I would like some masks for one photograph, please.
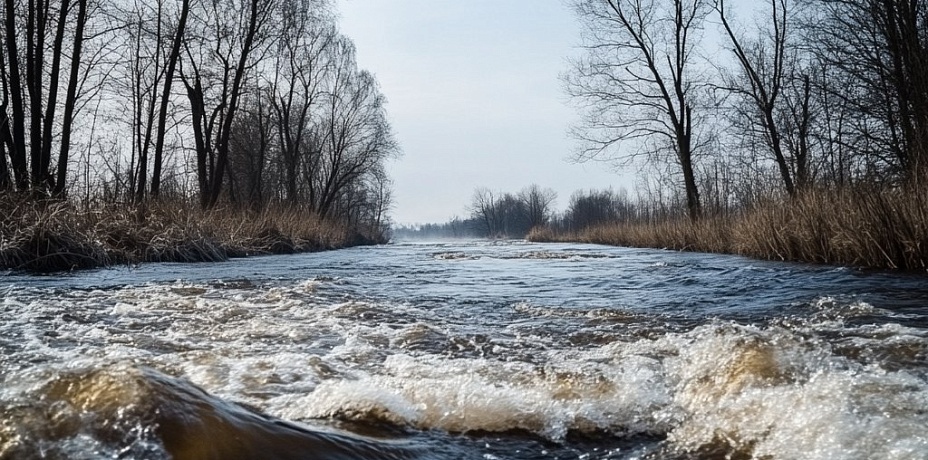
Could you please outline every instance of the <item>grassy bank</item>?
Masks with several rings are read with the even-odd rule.
[[[696,222],[684,218],[658,221],[621,222],[597,226],[575,233],[561,233],[545,228],[534,230],[528,237],[533,241],[576,241],[623,246],[662,248],[693,251],[736,254],[762,259],[808,262],[858,267],[921,270],[928,268],[928,191],[904,193],[900,191],[821,190],[810,192],[791,200],[771,200],[744,211],[724,216],[708,217]]]
[[[143,262],[191,262],[224,260],[228,258],[262,254],[303,252],[338,248],[364,242],[363,238],[340,223],[324,220],[304,211],[272,207],[262,212],[254,212],[220,208],[205,212],[195,205],[184,203],[156,203],[142,207],[110,205],[89,208],[79,207],[67,202],[38,201],[6,196],[0,198],[0,268],[39,271],[54,271]]]

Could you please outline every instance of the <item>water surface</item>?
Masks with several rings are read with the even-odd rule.
[[[928,449],[928,279],[924,275],[868,272],[842,268],[755,261],[738,257],[572,244],[452,242],[397,244],[320,253],[252,258],[212,264],[152,264],[47,276],[7,275],[0,278],[0,458],[185,458],[454,459],[809,458],[927,458]]]

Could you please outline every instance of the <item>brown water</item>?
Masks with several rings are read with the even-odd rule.
[[[924,459],[928,451],[928,277],[756,261],[725,256],[580,245],[457,243],[387,245],[323,253],[245,259],[216,264],[156,264],[41,277],[12,274],[0,277],[0,458],[369,459],[856,458]]]

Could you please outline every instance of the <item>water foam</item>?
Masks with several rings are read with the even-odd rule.
[[[543,365],[480,359],[452,359],[436,356],[390,355],[377,373],[357,373],[348,379],[327,380],[312,393],[274,401],[283,416],[301,419],[332,417],[387,422],[426,430],[435,429],[458,432],[523,430],[561,442],[569,432],[605,432],[618,437],[639,434],[665,435],[675,450],[696,453],[718,448],[764,458],[922,458],[928,450],[922,428],[928,425],[928,382],[907,372],[894,372],[856,362],[829,352],[828,347],[801,332],[775,328],[764,329],[723,323],[703,326],[690,332],[572,352],[562,350],[549,353]]]
[[[139,362],[185,378],[226,400],[247,403],[281,418],[308,421],[322,417],[459,433],[523,431],[562,443],[573,433],[626,437],[640,434],[666,437],[668,446],[686,455],[717,451],[767,458],[924,458],[928,450],[922,431],[928,424],[928,376],[923,368],[928,338],[923,330],[895,324],[849,325],[847,320],[881,313],[866,303],[825,298],[810,304],[812,314],[797,321],[776,321],[761,328],[717,320],[679,333],[660,325],[660,317],[614,309],[570,309],[519,303],[505,311],[531,328],[503,322],[495,329],[476,329],[466,317],[450,319],[422,307],[333,296],[315,279],[288,285],[239,289],[184,283],[130,287],[108,292],[72,292],[62,298],[14,290],[2,303],[8,319],[2,340],[5,371],[15,369],[13,361],[63,363],[83,355],[107,362]],[[593,323],[616,332],[608,343],[586,342],[573,346],[556,334]],[[70,452],[92,452],[94,439],[79,429],[75,435],[46,441]],[[4,413],[3,442],[41,428],[11,428],[12,412]],[[8,412],[18,397],[6,390],[1,397]],[[647,322],[649,334],[619,333]],[[124,428],[142,440],[144,424]],[[61,409],[60,420],[75,420],[72,411]],[[473,354],[457,349],[471,345]]]

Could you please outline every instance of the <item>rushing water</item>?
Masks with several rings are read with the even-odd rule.
[[[762,458],[785,459],[928,459],[928,276],[889,274],[828,267],[762,262],[727,256],[582,245],[457,242],[436,244],[399,244],[302,255],[253,258],[214,264],[153,264],[52,276],[0,276],[0,458],[100,459],[104,458],[487,459]]]

